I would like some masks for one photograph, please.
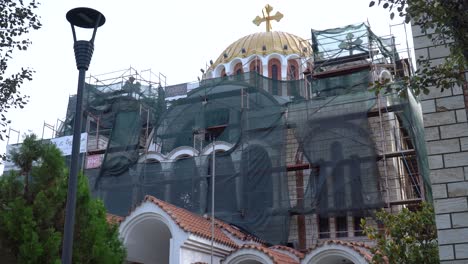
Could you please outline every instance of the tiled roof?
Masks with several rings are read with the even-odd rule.
[[[271,246],[270,249],[285,251],[286,251],[294,255],[300,259],[304,258],[304,254],[301,252],[297,250],[290,247],[285,246],[281,245],[273,245],[275,246]]]
[[[262,240],[252,235],[243,232],[239,229],[227,223],[217,219],[215,219],[215,224],[220,228],[226,231],[237,238],[243,241],[248,241],[248,240],[260,243],[265,243]],[[207,218],[210,219],[212,218]]]
[[[299,264],[299,261],[288,255],[280,252],[271,248],[268,248],[264,246],[255,244],[248,244],[244,245],[240,248],[237,250],[248,249],[252,249],[257,250],[265,254],[271,259],[274,264]]]
[[[108,213],[106,213],[106,221],[111,224],[117,224],[117,225],[121,223],[122,222],[124,218],[120,216],[115,215]]]
[[[144,201],[148,201],[153,203],[159,207],[169,215],[174,221],[177,225],[185,231],[210,240],[211,238],[211,222],[207,219],[201,216],[184,209],[158,199],[152,196],[146,195]],[[219,243],[235,248],[239,246],[234,242],[219,228],[215,227],[214,232],[214,240]],[[220,219],[216,221],[221,222]]]
[[[332,244],[345,246],[350,248],[359,254],[370,263],[372,259],[373,256],[370,251],[371,247],[368,245],[362,242],[345,241],[341,240],[329,240],[317,245],[307,250],[307,253],[309,253],[317,248],[318,248],[324,245],[328,245]]]

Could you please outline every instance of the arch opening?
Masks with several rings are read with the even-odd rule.
[[[188,210],[194,212],[199,212],[200,206],[200,192],[199,187],[200,179],[196,163],[195,158],[186,154],[179,156],[173,165],[174,167],[172,175],[170,180],[178,181],[178,184],[172,184],[170,192],[170,203],[177,206]]]
[[[244,260],[237,263],[238,264],[262,264],[262,262],[255,260]]]
[[[322,259],[316,262],[312,262],[314,263],[319,264],[333,264],[337,263],[344,264],[355,264],[354,262],[347,258],[339,255],[332,255],[324,257]]]
[[[307,255],[304,259],[303,263],[312,264],[334,264],[338,263],[343,264],[368,264],[365,258],[356,251],[349,247],[340,245],[329,244],[320,247],[314,250]]]
[[[161,162],[154,159],[147,159],[142,171],[141,188],[142,194],[140,198],[142,199],[147,195],[151,195],[159,199],[164,199],[165,189],[166,185],[162,183],[164,183],[165,179],[163,170]]]
[[[170,244],[172,235],[167,225],[162,220],[154,218],[147,218],[136,224],[130,231],[124,243],[127,250],[127,261],[130,263],[153,263],[170,264]]]
[[[215,197],[219,197],[215,201],[215,211],[216,217],[232,217],[233,214],[237,213],[236,192],[236,184],[235,177],[232,176],[235,169],[232,158],[230,154],[219,148],[215,153]],[[212,209],[211,205],[212,203],[212,166],[213,164],[212,155],[210,155],[207,160],[207,204],[206,208],[209,213]]]

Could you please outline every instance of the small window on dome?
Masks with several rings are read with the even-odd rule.
[[[276,80],[281,80],[281,64],[279,60],[275,58],[269,61],[269,69],[270,67],[269,76],[270,78]]]
[[[278,67],[275,63],[271,68],[272,76],[272,81],[273,79],[272,86],[272,94],[275,95],[279,95],[278,87],[279,87],[277,80],[279,79],[277,78],[278,72]]]
[[[290,65],[289,70],[289,79],[292,80],[296,80],[297,78],[297,70],[295,65]]]
[[[296,60],[289,60],[288,63],[288,73],[287,71],[288,80],[297,80],[299,75],[298,68],[299,70],[298,64]]]
[[[293,59],[288,61],[288,68],[287,77],[289,81],[296,80],[300,79],[299,78],[299,70],[298,62]],[[297,89],[299,88],[296,82],[288,82],[287,93],[288,96],[296,96],[294,97],[300,96],[300,91]]]
[[[242,65],[241,63],[237,63],[234,68],[234,74],[238,80],[242,79],[243,69]]]
[[[280,95],[282,94],[279,80],[281,80],[281,64],[279,60],[275,58],[269,61],[269,78],[272,78],[270,88],[271,94],[276,95]]]
[[[256,59],[250,63],[250,72],[255,72],[261,75],[262,73],[262,64],[260,60],[258,59]]]
[[[278,71],[279,73],[278,65],[274,64],[274,66],[273,64],[271,68],[272,74],[272,79],[274,80],[278,80]]]

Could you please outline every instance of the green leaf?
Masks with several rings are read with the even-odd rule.
[[[411,17],[407,14],[405,17],[405,23],[407,24],[411,21]]]
[[[384,226],[384,230],[378,230],[372,226],[364,226],[364,233],[373,241],[375,245],[371,250],[374,255],[372,261],[374,264],[387,262],[388,263],[403,263],[414,264],[419,263],[432,264],[439,263],[434,212],[432,206],[427,203],[422,203],[417,210],[413,211],[404,208],[397,214],[387,212],[383,210],[376,213],[376,220]],[[388,261],[383,261],[385,256]]]

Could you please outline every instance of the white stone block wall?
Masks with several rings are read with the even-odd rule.
[[[434,88],[430,89],[430,94],[422,96],[422,106],[429,162],[430,172],[436,218],[441,263],[468,263],[468,131],[467,114],[468,92],[465,84],[464,88],[458,86],[447,90],[441,91]],[[421,32],[420,27],[412,26],[416,58],[420,56],[431,59],[433,64],[440,63],[449,53],[448,47],[440,46],[434,46],[429,38]]]

